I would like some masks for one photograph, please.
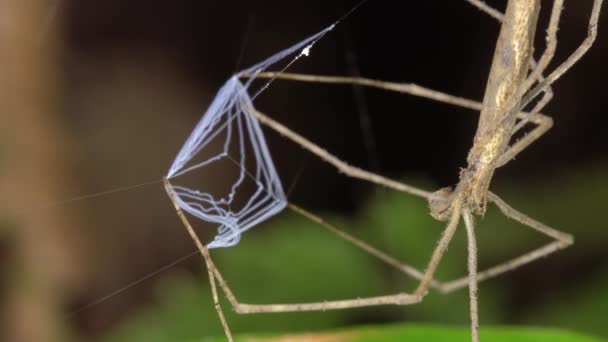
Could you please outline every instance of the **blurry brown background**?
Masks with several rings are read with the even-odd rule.
[[[188,253],[193,249],[158,183],[82,201],[61,202],[76,197],[160,179],[215,92],[232,73],[253,64],[327,26],[355,4],[351,1],[129,1],[107,0],[69,1],[0,0],[0,267],[0,322],[5,340],[38,341],[100,337],[152,301],[155,282],[178,271],[201,272],[200,263],[195,257],[105,302],[79,310],[90,303]],[[259,108],[353,164],[401,179],[416,178],[437,188],[455,183],[475,131],[475,113],[410,97],[365,90],[363,99],[353,97],[353,88],[277,82],[258,101]],[[336,75],[360,74],[370,78],[408,82],[475,99],[481,99],[499,25],[463,1],[404,2],[401,6],[391,2],[370,0],[315,46],[310,57],[300,60],[291,71]],[[608,28],[603,14],[598,40],[587,56],[554,87],[556,96],[545,110],[557,121],[551,132],[496,175],[497,186],[506,180],[524,185],[557,178],[564,173],[605,162],[607,147],[605,109],[608,105],[605,89]],[[345,178],[270,131],[266,136],[286,189],[298,178],[290,198],[309,208],[351,214],[374,192],[365,185]],[[563,15],[556,61],[560,61],[584,39],[591,1],[568,1]],[[608,258],[601,249],[572,264],[569,278],[607,270]],[[541,16],[537,48],[544,48],[543,28],[548,18]],[[498,8],[504,8],[503,1],[487,1]],[[524,299],[535,293],[522,291]],[[362,110],[370,113],[361,120]]]

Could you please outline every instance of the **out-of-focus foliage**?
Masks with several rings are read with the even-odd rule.
[[[513,206],[539,220],[576,235],[576,243],[573,247],[514,272],[483,283],[480,287],[480,312],[483,336],[493,341],[594,341],[590,339],[550,330],[487,328],[493,324],[503,323],[550,326],[606,337],[608,333],[604,315],[608,306],[608,278],[602,253],[608,237],[604,221],[604,200],[608,194],[608,181],[605,166],[566,176],[548,175],[546,181],[533,184],[504,185],[495,191]],[[214,258],[239,299],[247,303],[268,303],[317,301],[384,294],[415,289],[416,282],[367,255],[319,226],[293,213],[286,213],[246,233],[238,247],[213,251]],[[374,322],[402,322],[423,321],[441,324],[461,324],[463,329],[422,326],[391,327],[381,333],[392,334],[374,341],[393,340],[397,337],[414,341],[421,335],[427,340],[468,340],[468,292],[464,289],[449,295],[441,295],[432,290],[421,304],[407,307],[381,307],[309,313],[267,314],[244,316],[234,314],[226,300],[221,302],[234,333],[287,332],[309,331]],[[431,219],[425,202],[406,195],[380,190],[352,217],[324,217],[392,255],[422,270],[444,225]],[[206,336],[222,336],[222,330],[213,307],[207,278],[185,275],[163,284],[158,290],[157,305],[147,309],[135,319],[123,325],[103,341],[194,341]],[[550,240],[505,218],[491,207],[484,218],[478,220],[480,268],[490,266],[540,246]],[[447,280],[466,274],[465,234],[461,228],[439,268],[438,279]],[[547,261],[563,260],[564,270]],[[571,270],[584,279],[568,279]],[[520,298],[521,292],[534,294],[534,298]],[[532,270],[540,276],[520,276]]]
[[[236,341],[276,342],[281,341],[329,341],[352,342],[377,342],[408,341],[412,342],[423,341],[446,342],[470,341],[470,333],[468,329],[463,327],[420,324],[405,324],[403,325],[389,325],[343,329],[335,331],[316,333],[294,334],[265,337],[250,335],[237,336]],[[518,341],[523,342],[598,342],[602,339],[555,329],[516,327],[484,327],[480,337],[483,341],[504,342]],[[201,339],[196,339],[192,341],[201,341]],[[224,340],[218,337],[217,341]]]

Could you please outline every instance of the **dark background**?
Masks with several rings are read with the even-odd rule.
[[[52,209],[32,209],[50,204],[31,195],[31,207],[9,208],[7,218],[15,212],[43,216],[60,209],[67,212],[73,227],[62,231],[71,237],[58,243],[71,262],[69,277],[59,281],[62,292],[60,310],[67,313],[66,324],[80,336],[101,337],[157,301],[153,290],[159,280],[181,272],[201,274],[200,264],[194,257],[104,302],[87,307],[92,302],[188,253],[193,248],[157,183],[126,192],[53,206],[61,200],[159,179],[219,87],[234,72],[247,67],[326,27],[356,4],[349,1],[146,1],[90,0],[40,4],[56,14],[46,30],[41,17],[41,51],[58,40],[56,66],[58,112],[51,119],[67,140],[65,179],[70,183],[51,196]],[[455,184],[476,130],[476,112],[399,94],[366,89],[356,98],[352,87],[302,84],[277,80],[256,103],[258,108],[352,164],[429,189]],[[397,82],[412,82],[459,96],[481,100],[500,24],[463,1],[390,2],[370,0],[336,27],[313,48],[311,55],[298,61],[289,71],[333,75],[355,75]],[[608,31],[601,17],[598,41],[583,60],[554,85],[555,97],[543,111],[555,119],[554,129],[498,172],[493,183],[526,199],[536,184],[559,185],[574,172],[584,181],[586,169],[599,167],[601,176],[608,146],[605,137],[605,90]],[[350,217],[358,213],[369,198],[382,193],[365,184],[350,180],[275,133],[264,130],[285,187],[291,189],[290,199],[308,208]],[[585,39],[591,1],[569,1],[564,9],[556,56],[549,69],[553,69]],[[571,261],[566,272],[547,273],[548,288],[561,288],[558,280],[565,275],[572,279],[606,270],[608,259],[600,247]],[[518,322],[517,313],[534,304],[535,290],[519,285],[543,272],[532,267],[511,278],[510,318],[497,323]],[[536,56],[543,50],[549,3],[544,4],[537,35]],[[344,320],[340,324],[396,320],[394,315],[382,319],[370,314],[359,320]],[[9,238],[0,247],[7,265],[12,263]],[[504,1],[487,1],[502,11]],[[12,225],[19,226],[19,219],[6,219]],[[592,222],[578,214],[580,224]],[[549,269],[566,260],[557,258]],[[601,228],[606,224],[590,223]]]
[[[283,2],[210,2],[186,1],[169,5],[162,1],[102,2],[76,2],[65,4],[68,54],[65,72],[70,73],[71,57],[116,64],[122,53],[143,63],[169,64],[181,82],[213,92],[234,72],[265,58],[326,26],[354,6],[355,2],[308,2],[300,6]],[[391,81],[412,82],[435,89],[473,99],[481,100],[499,27],[493,20],[466,3],[416,3],[401,7],[391,2],[367,3],[315,47],[313,58],[297,63],[292,71],[336,75],[359,73],[367,77]],[[372,90],[364,91],[371,128],[367,133],[361,132],[358,110],[350,88],[344,87],[328,92],[324,85],[320,91],[306,85],[294,92],[304,98],[316,98],[320,104],[291,98],[276,106],[271,112],[315,141],[355,164],[379,169],[388,174],[421,173],[441,184],[453,184],[472,140],[476,119],[468,111],[413,98]],[[599,41],[583,62],[556,85],[556,96],[546,111],[556,119],[556,125],[543,140],[518,158],[520,167],[508,167],[502,172],[507,177],[532,177],[599,157],[605,150],[600,106],[605,45],[600,31]],[[568,3],[560,27],[559,46],[553,66],[574,50],[586,35],[586,21],[591,3]],[[537,37],[537,55],[543,50],[547,11],[543,11]],[[348,204],[350,196],[346,200],[327,197],[323,205]],[[375,151],[366,152],[364,135],[372,136]],[[175,113],[171,115],[199,117],[205,105],[201,99],[200,110],[194,113]],[[349,54],[355,59],[354,68],[346,62]],[[320,115],[323,110],[345,114]],[[93,72],[91,66],[82,65],[83,70]],[[500,8],[504,5],[499,1],[490,4]],[[326,108],[330,97],[332,108]],[[302,186],[298,192],[312,187]],[[145,73],[145,65],[138,68]]]

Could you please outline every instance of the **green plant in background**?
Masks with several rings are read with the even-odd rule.
[[[449,342],[470,341],[470,332],[466,327],[445,326],[422,324],[413,325],[409,324],[402,325],[392,325],[361,327],[326,332],[295,335],[271,336],[265,337],[246,335],[236,339],[240,341],[254,341],[258,342],[285,341],[331,341],[354,342],[382,342],[405,341],[415,342],[420,341]],[[514,341],[527,342],[601,342],[599,338],[556,329],[530,328],[491,327],[485,327],[480,334],[484,340],[499,342],[510,342]],[[219,338],[213,341],[222,341]]]
[[[601,258],[608,235],[608,230],[603,229],[603,200],[608,194],[607,166],[600,166],[576,174],[545,177],[546,182],[532,185],[505,186],[497,190],[517,208],[524,208],[542,220],[576,235],[576,245],[552,257],[554,262],[541,261],[527,267],[542,272],[548,263],[554,266],[557,259],[566,265],[564,284],[533,280],[526,283],[537,288],[527,291],[539,294],[531,305],[518,304],[516,279],[522,274],[512,273],[484,283],[480,286],[482,330],[481,336],[486,341],[600,341],[595,339],[556,330],[536,330],[528,328],[490,328],[489,324],[508,323],[548,326],[607,337],[608,332],[604,316],[608,306],[608,272],[600,272],[608,260]],[[389,293],[414,287],[416,283],[367,255],[313,223],[293,215],[284,215],[248,232],[238,247],[214,251],[218,265],[237,295],[246,303],[291,302],[344,298]],[[249,315],[235,315],[226,301],[222,302],[234,332],[240,334],[315,331],[372,322],[411,322],[407,325],[341,330],[355,335],[354,341],[391,341],[397,338],[410,341],[468,341],[468,300],[466,290],[447,295],[432,292],[421,304],[403,307],[385,307],[323,312]],[[103,341],[202,341],[204,336],[222,336],[222,330],[213,307],[206,278],[183,275],[163,283],[158,290],[158,303],[122,326]],[[423,266],[441,231],[441,224],[428,217],[426,204],[419,200],[390,192],[381,192],[369,200],[354,217],[324,217],[398,258],[417,266]],[[507,220],[494,210],[489,211],[478,227],[481,265],[490,265],[542,244],[543,238]],[[454,241],[439,270],[438,279],[449,279],[466,273],[465,237],[463,231]],[[462,329],[411,323],[420,321],[462,325]],[[585,270],[576,265],[589,265]]]

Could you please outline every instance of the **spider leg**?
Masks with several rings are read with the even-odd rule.
[[[235,309],[237,313],[243,314],[284,312],[307,311],[330,310],[380,305],[408,305],[420,302],[426,294],[433,277],[434,273],[454,234],[459,223],[461,202],[460,199],[455,206],[455,210],[440,239],[432,255],[426,270],[422,277],[420,282],[413,294],[403,293],[381,296],[329,301],[306,303],[280,304],[246,304],[238,302],[236,298],[225,280],[217,268],[214,268],[214,273],[219,285],[226,294],[228,299]]]
[[[497,160],[497,167],[503,166],[547,132],[553,125],[553,119],[550,117],[540,113],[531,114],[519,122],[526,122],[530,121],[538,126],[528,133],[522,138],[509,147]]]
[[[541,82],[540,82],[531,90],[525,95],[521,102],[521,106],[524,107],[540,93],[542,92],[554,82],[558,79],[583,57],[594,43],[597,36],[597,31],[601,6],[602,6],[603,0],[594,0],[593,5],[588,23],[588,32],[587,36],[575,51]]]
[[[500,22],[502,22],[504,15],[499,11],[488,5],[483,1],[479,0],[464,0],[467,2],[478,9],[490,16],[494,18]]]
[[[563,0],[555,0],[551,15],[549,26],[547,30],[547,47],[536,68],[524,83],[521,92],[524,96],[520,105],[523,108],[536,97],[539,93],[549,89],[550,85],[558,79],[576,63],[589,49],[593,44],[597,35],[597,30],[600,11],[603,0],[594,0],[588,26],[588,34],[586,38],[573,53],[546,78],[542,78],[542,72],[552,60],[557,43],[556,35],[563,4]],[[545,129],[531,135],[529,140],[525,138],[521,141],[520,147],[511,151],[502,156],[500,166],[504,164],[550,128],[551,122],[545,122]],[[547,102],[544,96],[531,112],[529,116],[522,119],[513,129],[513,134],[519,130],[541,110],[545,106]],[[539,82],[536,87],[528,91],[537,80]],[[545,121],[551,120],[547,117]]]
[[[563,7],[563,0],[554,0],[550,22],[547,31],[547,46],[541,58],[538,62],[532,61],[531,66],[532,72],[522,86],[522,93],[529,89],[537,80],[543,80],[542,74],[552,59],[557,45],[557,40],[556,36],[562,9]],[[502,22],[504,15],[499,11],[488,5],[484,2],[480,0],[464,0],[467,2],[498,21]],[[552,97],[552,91],[548,89],[547,96]],[[549,99],[542,99],[546,103]],[[541,106],[537,111],[540,111]]]
[[[256,110],[249,108],[250,112],[255,115],[260,122],[293,141],[302,147],[335,167],[341,172],[350,177],[364,180],[390,188],[398,191],[407,193],[427,199],[434,198],[434,195],[430,192],[408,185],[402,183],[362,169],[348,164],[314,143],[305,138],[287,127]]]
[[[208,249],[204,247],[178,204],[170,183],[165,178],[165,186],[170,198],[174,205],[177,213],[205,260],[209,273],[215,306],[227,336],[231,342],[232,338],[217,297],[214,280],[217,280],[219,286],[224,292],[237,313],[244,314],[268,312],[282,312],[305,311],[328,310],[389,304],[398,305],[408,305],[420,302],[426,294],[433,277],[434,273],[456,230],[460,219],[460,212],[462,200],[459,198],[454,201],[454,211],[449,222],[432,255],[426,270],[422,276],[419,284],[413,294],[401,293],[390,295],[351,299],[306,303],[280,304],[248,304],[240,303],[211,259]]]
[[[541,77],[546,68],[553,58],[554,56],[557,45],[557,32],[563,6],[563,0],[554,0],[549,23],[548,26],[546,39],[547,45],[541,57],[529,76],[524,82],[520,91],[521,96]]]
[[[344,230],[316,215],[293,203],[287,201],[287,207],[298,214],[320,225],[341,238],[351,243],[362,250],[404,273],[412,278],[420,280],[423,276],[422,272],[411,266],[401,262],[389,255],[381,251],[375,247],[348,233]],[[431,281],[430,286],[437,289],[440,285],[437,281]],[[228,155],[226,156],[238,167],[242,167],[239,163]],[[245,174],[253,180],[255,180],[254,176],[250,174],[247,170],[243,168]]]
[[[541,75],[553,58],[557,44],[557,32],[563,6],[563,0],[554,0],[550,20],[547,30],[547,34],[546,38],[547,46],[538,63],[534,63],[531,73],[523,83],[519,92],[520,97],[524,95],[536,82],[542,82],[546,79]],[[510,151],[507,156],[502,155],[502,165],[512,158],[549,129],[553,125],[548,117],[541,118],[537,117],[537,121],[540,121],[539,127],[537,127],[537,131],[529,134],[531,139],[527,140],[528,136],[525,137],[518,148]],[[512,135],[519,131],[522,127],[544,108],[553,96],[552,90],[549,86],[543,96],[531,111],[514,126],[511,133]]]
[[[354,84],[373,87],[418,96],[445,103],[474,110],[481,110],[482,104],[476,101],[444,93],[409,83],[396,83],[356,77],[344,77],[309,75],[285,73],[280,74],[272,73],[260,73],[258,77],[278,78],[297,81],[338,84]],[[416,195],[428,199],[433,195],[430,193],[383,177],[347,164],[320,147],[259,111],[253,110],[259,121],[292,140],[337,168],[344,173],[349,176],[366,180],[392,188],[396,190]],[[527,112],[519,112],[518,117],[522,123],[530,121],[538,126],[533,130],[503,153],[497,162],[499,167],[505,164],[551,128],[554,121],[549,117],[541,113]]]
[[[537,80],[541,83],[544,79],[542,73],[548,64],[552,57],[557,43],[556,35],[558,24],[556,21],[555,23],[551,24],[548,32],[547,39],[548,44],[544,54],[548,55],[538,63],[532,58],[530,62],[530,69],[534,72],[536,70],[535,74],[528,78],[532,82],[528,85],[522,88],[528,90],[532,84]],[[480,0],[464,0],[467,2],[498,21],[503,22],[504,14]],[[532,111],[532,113],[538,113],[553,97],[553,92],[550,86],[543,91],[543,96]],[[559,5],[559,11],[561,11],[563,0],[558,0],[559,3],[554,2],[553,12],[555,12]],[[552,13],[552,18],[559,20],[559,14]]]
[[[291,73],[262,72],[255,76],[259,78],[271,78],[303,82],[333,84],[339,84],[358,85],[406,94],[456,106],[469,109],[478,112],[482,109],[483,105],[481,102],[449,94],[412,83],[403,83],[384,81],[360,77],[329,76]],[[518,112],[518,119],[524,119],[529,116],[530,112]]]
[[[264,124],[289,138],[333,165],[341,171],[350,176],[371,181],[375,183],[384,185],[397,190],[415,194],[428,199],[433,195],[414,188],[413,190],[408,186],[387,179],[383,177],[348,165],[318,146],[260,112],[253,110],[254,115]],[[455,105],[473,109],[480,109],[482,104],[468,99],[457,97],[411,84],[403,84],[378,81],[362,78],[320,76],[283,73],[277,77],[300,81],[350,84],[355,83],[395,91],[408,93],[437,100]],[[532,122],[539,126],[511,147],[499,160],[499,165],[504,164],[552,127],[552,118],[539,113],[533,115],[523,112],[518,115],[521,119],[529,117]],[[401,263],[395,259],[360,241],[355,244],[387,263],[415,278],[420,279],[420,271]],[[428,285],[443,292],[448,292],[450,286],[431,279]],[[491,270],[480,274],[481,279],[495,271]],[[274,77],[278,75],[267,73],[267,77]],[[345,234],[338,233],[349,240],[353,237],[346,238]],[[318,219],[312,219],[322,224]],[[258,75],[259,78],[265,75]],[[466,280],[462,283],[466,285]]]
[[[471,324],[472,342],[479,342],[479,320],[478,299],[477,295],[478,289],[477,264],[477,246],[475,234],[474,219],[471,213],[468,209],[464,209],[462,214],[466,229],[468,245],[468,283],[470,304],[470,314]]]
[[[316,215],[290,202],[287,206],[292,210],[303,216],[327,229],[342,238],[387,264],[415,279],[421,280],[424,275],[422,272],[410,265],[403,263],[391,256],[371,245],[348,233],[344,230]],[[432,280],[429,285],[433,288],[439,288],[441,285],[438,281]]]
[[[540,258],[570,246],[574,240],[572,235],[559,231],[533,219],[511,207],[496,195],[492,192],[488,192],[488,199],[495,204],[504,215],[549,237],[555,240],[549,243],[544,246],[505,262],[485,270],[477,274],[477,282],[483,281],[520,267]],[[440,291],[444,293],[449,293],[468,285],[470,280],[468,276],[451,281],[446,282],[440,287]]]
[[[179,217],[204,259],[209,277],[210,285],[211,287],[214,306],[217,312],[227,338],[229,342],[233,341],[232,335],[219,302],[215,279],[214,276],[216,268],[210,256],[208,249],[201,242],[178,203],[176,199],[176,195],[172,187],[167,178],[163,178],[165,188],[172,202]]]

